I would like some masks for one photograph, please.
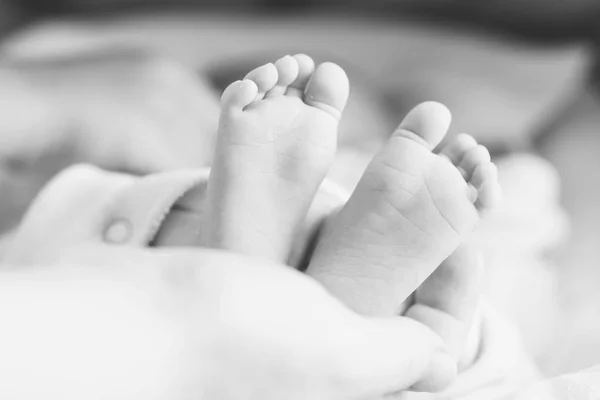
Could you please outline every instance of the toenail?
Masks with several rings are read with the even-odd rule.
[[[123,244],[130,240],[133,234],[133,228],[131,222],[127,220],[123,219],[116,219],[111,222],[107,227],[104,232],[104,241],[115,244]]]

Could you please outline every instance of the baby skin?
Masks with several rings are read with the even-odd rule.
[[[347,204],[326,222],[306,271],[356,312],[369,316],[396,316],[402,313],[405,300],[414,292],[414,303],[405,314],[429,326],[447,342],[449,352],[448,369],[455,368],[464,346],[465,332],[474,314],[479,285],[473,283],[481,274],[481,261],[476,252],[462,243],[475,228],[481,217],[499,201],[500,193],[495,166],[491,163],[489,152],[468,135],[459,135],[437,154],[432,151],[447,133],[451,118],[448,110],[440,103],[428,102],[418,106],[408,114],[379,154],[375,156]],[[336,64],[326,63],[316,66],[307,55],[286,57],[251,71],[244,80],[233,83],[223,92],[218,141],[207,191],[201,245],[285,262],[315,194],[334,158],[337,138],[337,126],[349,94],[348,77]],[[419,390],[438,390],[449,382],[423,382]]]
[[[448,258],[474,229],[482,216],[498,202],[500,194],[496,168],[491,162],[489,152],[469,135],[459,135],[437,154],[431,151],[446,135],[451,119],[449,111],[439,103],[429,102],[420,105],[411,111],[393,134],[384,148],[371,162],[347,204],[327,224],[307,271],[349,306],[361,314],[373,316],[392,316],[401,314],[403,303],[443,261]]]
[[[203,225],[202,244],[207,247],[220,248],[286,263],[295,236],[319,187],[330,167],[336,152],[338,123],[349,96],[349,83],[345,72],[335,64],[325,63],[316,67],[312,59],[305,55],[285,56],[274,63],[267,64],[248,73],[244,80],[232,83],[223,93],[216,150],[206,195],[206,219]]]

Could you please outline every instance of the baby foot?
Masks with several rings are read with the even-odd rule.
[[[409,113],[381,152],[374,157],[349,201],[328,223],[307,271],[355,311],[371,316],[387,316],[398,315],[402,303],[459,245],[467,234],[473,231],[481,216],[495,205],[500,195],[495,168],[486,149],[468,135],[460,135],[438,154],[432,153],[432,149],[442,140],[449,126],[451,117],[449,111],[439,103],[430,102],[419,105]]]
[[[204,246],[225,249],[285,262],[290,250],[293,238],[334,158],[336,148],[338,123],[349,96],[349,83],[345,72],[336,64],[324,63],[316,68],[312,59],[305,55],[285,56],[273,64],[267,64],[252,71],[243,80],[232,83],[224,92],[221,100],[222,108],[215,156],[207,191],[206,216],[202,229]]]

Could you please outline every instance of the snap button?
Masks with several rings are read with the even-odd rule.
[[[104,240],[110,243],[119,244],[123,244],[127,242],[132,236],[133,232],[133,228],[130,222],[124,219],[119,219],[114,221],[108,226],[104,232]]]

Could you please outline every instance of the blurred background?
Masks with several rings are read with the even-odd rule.
[[[176,0],[0,0],[0,229],[6,233],[15,226],[40,187],[58,171],[71,163],[85,161],[111,169],[141,174],[169,168],[209,165],[216,126],[219,93],[226,84],[241,77],[251,68],[290,53],[305,52],[319,61],[332,60],[348,70],[353,88],[350,104],[341,125],[339,157],[329,177],[352,189],[366,163],[409,109],[421,101],[434,100],[447,104],[454,116],[451,134],[468,132],[490,148],[498,165],[505,196],[503,208],[490,218],[472,239],[485,249],[490,272],[487,293],[490,302],[516,321],[530,350],[546,375],[574,371],[600,362],[600,193],[600,67],[600,0]]]

